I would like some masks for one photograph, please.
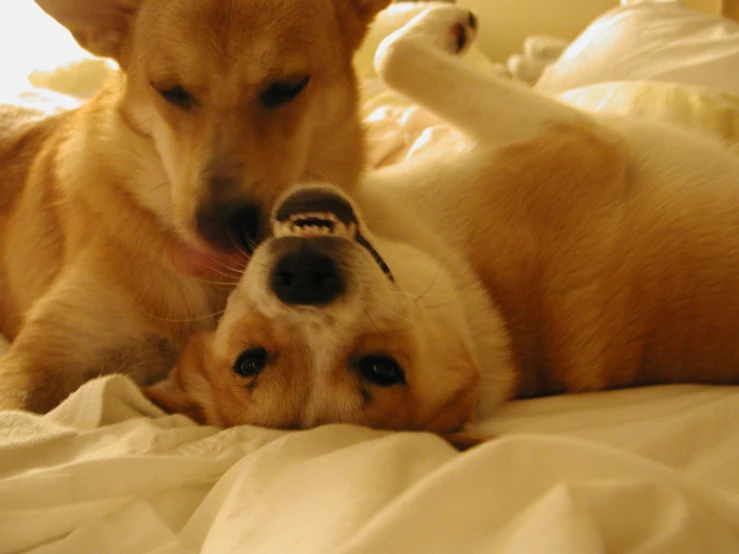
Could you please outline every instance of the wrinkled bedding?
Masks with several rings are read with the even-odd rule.
[[[573,554],[606,552],[655,553],[726,553],[739,551],[739,389],[726,387],[672,386],[512,402],[484,427],[500,437],[461,455],[433,434],[383,432],[337,424],[306,431],[290,432],[244,427],[225,430],[197,426],[182,415],[165,415],[147,401],[127,378],[115,376],[90,382],[47,416],[10,412],[0,413],[0,552],[226,553],[231,552],[317,553],[476,552]]]

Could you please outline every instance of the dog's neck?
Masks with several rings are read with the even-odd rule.
[[[356,193],[356,197],[368,229],[383,238],[410,244],[443,263],[445,269],[451,276],[462,303],[478,365],[481,369],[479,405],[483,408],[496,408],[513,393],[515,377],[511,369],[512,350],[508,331],[503,316],[466,257],[463,238],[456,233],[452,223],[453,218],[448,219],[440,214],[451,210],[450,205],[439,197],[439,189],[433,179],[418,175],[416,180],[407,178],[415,169],[401,165],[389,171],[381,171],[366,175]],[[480,410],[479,415],[483,417],[490,414]],[[463,190],[458,190],[452,194],[464,194]]]

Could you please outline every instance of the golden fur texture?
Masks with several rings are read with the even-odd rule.
[[[357,85],[351,59],[375,13],[389,4],[388,0],[194,0],[181,3],[150,0],[38,0],[39,5],[71,31],[80,44],[95,54],[114,58],[122,68],[114,82],[80,109],[45,118],[11,107],[0,107],[0,243],[3,251],[0,272],[0,330],[14,341],[9,354],[0,362],[0,407],[48,411],[89,377],[112,371],[125,371],[143,383],[162,375],[191,331],[212,328],[253,242],[258,239],[275,198],[292,182],[312,175],[351,190],[363,165],[363,138],[357,115]]]
[[[434,6],[384,41],[376,58],[378,73],[388,84],[453,124],[467,137],[465,149],[432,152],[366,176],[349,194],[329,185],[309,185],[286,192],[273,215],[273,233],[255,251],[215,333],[195,338],[166,380],[146,390],[150,397],[171,410],[196,414],[198,420],[217,425],[255,424],[300,428],[328,422],[348,422],[395,429],[423,429],[443,434],[462,447],[476,443],[466,431],[478,415],[488,417],[509,398],[663,383],[739,384],[739,159],[720,141],[656,122],[584,113],[520,86],[466,69],[452,56],[475,32],[475,19],[463,8]],[[289,265],[297,255],[306,261],[302,270]]]

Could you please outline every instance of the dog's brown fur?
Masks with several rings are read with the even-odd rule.
[[[361,185],[348,195],[331,186],[310,184],[287,192],[277,205],[272,235],[258,247],[215,333],[193,339],[167,380],[146,389],[147,395],[166,408],[194,413],[202,421],[218,425],[254,424],[304,428],[327,422],[347,422],[394,429],[423,429],[443,434],[460,447],[472,446],[479,438],[463,432],[476,416],[487,417],[506,399],[569,392],[582,392],[661,383],[739,384],[739,158],[718,140],[652,121],[581,112],[516,84],[468,71],[448,53],[459,52],[459,27],[472,37],[474,20],[463,8],[437,5],[417,17],[378,48],[377,73],[388,84],[464,131],[466,148],[446,147],[365,176]],[[308,252],[327,257],[336,269],[322,271],[341,284],[333,298],[286,295],[283,275],[321,293],[322,273],[290,271],[284,256]],[[244,371],[239,361],[258,347],[266,353],[255,371]],[[262,337],[261,328],[291,339],[276,343]],[[282,366],[280,358],[302,357],[300,367]],[[369,332],[378,341],[367,349],[361,339]],[[370,368],[355,361],[370,358]],[[283,389],[277,384],[298,379]]]
[[[739,198],[733,191],[684,190],[674,195],[672,177],[655,174],[648,190],[631,195],[627,146],[582,129],[562,127],[527,143],[502,149],[492,163],[496,169],[494,186],[485,181],[466,197],[465,252],[507,322],[516,368],[516,396],[523,397],[664,383],[697,382],[719,384],[738,383],[739,345],[735,302],[739,272],[739,220],[733,214],[733,201]],[[569,183],[589,183],[594,186],[571,187]],[[715,204],[723,195],[725,209]]]
[[[351,59],[374,15],[390,0],[189,0],[175,3],[150,0],[38,0],[38,4],[72,32],[80,44],[95,54],[114,58],[122,68],[118,78],[82,108],[45,118],[13,107],[0,107],[0,249],[0,330],[15,342],[0,366],[0,407],[47,411],[89,377],[108,371],[123,371],[146,383],[168,369],[177,350],[192,330],[212,328],[244,256],[222,237],[231,235],[229,207],[245,205],[264,214],[287,185],[306,175],[323,178],[351,190],[363,165],[363,140],[357,113],[357,86]],[[271,85],[291,85],[308,76],[307,86],[292,100],[271,108],[263,101]]]

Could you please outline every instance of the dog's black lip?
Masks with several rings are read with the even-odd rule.
[[[357,243],[364,247],[376,261],[382,270],[386,275],[392,283],[396,283],[394,277],[390,269],[383,259],[379,254],[365,238],[360,231],[357,231],[356,238]]]
[[[333,214],[346,225],[358,222],[350,204],[342,198],[338,196],[321,194],[311,190],[305,191],[297,192],[285,201],[277,211],[275,217],[277,221],[282,222],[288,219],[293,215],[314,212],[329,212]]]
[[[339,195],[311,189],[295,191],[277,210],[274,217],[280,223],[288,220],[291,216],[309,213],[331,213],[347,226],[352,225],[358,226],[358,221],[350,203]],[[358,244],[367,250],[391,282],[395,283],[394,277],[387,264],[366,238],[357,227],[355,239]]]

